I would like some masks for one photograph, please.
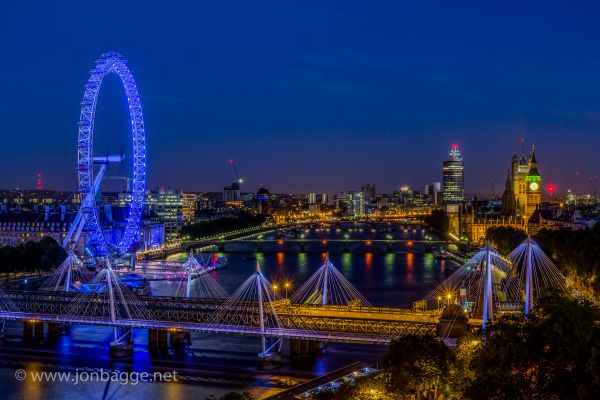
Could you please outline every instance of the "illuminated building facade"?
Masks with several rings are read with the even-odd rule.
[[[194,222],[196,218],[197,204],[199,197],[198,193],[187,193],[183,192],[182,195],[182,218],[183,222]]]
[[[223,199],[224,203],[229,204],[236,204],[241,203],[241,198],[240,187],[239,183],[235,182],[228,186],[224,187],[223,192]]]
[[[43,209],[24,211],[18,209],[0,212],[0,247],[5,245],[14,246],[31,241],[36,242],[45,237],[50,237],[62,244],[77,215],[77,209],[68,210],[63,206],[54,210],[47,206]],[[103,231],[107,241],[114,244],[121,239],[124,231],[124,218],[125,214],[121,208],[117,206],[104,205],[101,210],[100,214]],[[143,215],[139,236],[135,241],[138,248],[146,249],[159,247],[165,242],[164,224],[148,215]],[[79,253],[83,252],[89,238],[84,230],[75,245],[74,250]]]
[[[451,148],[449,159],[445,160],[443,163],[443,201],[446,203],[458,203],[463,201],[464,197],[464,164],[457,144],[453,144]]]
[[[359,218],[365,216],[366,214],[365,200],[365,196],[363,192],[349,192],[349,201],[350,207],[349,212],[350,216]]]
[[[147,210],[154,213],[164,224],[165,235],[168,240],[176,237],[183,224],[182,208],[183,208],[183,190],[160,190],[158,191],[147,191],[145,199]]]
[[[541,218],[539,214],[539,210],[542,200],[542,178],[538,168],[533,145],[530,154],[526,155],[524,149],[520,157],[514,154],[512,158],[511,168],[508,174],[502,199],[501,210],[499,205],[485,210],[475,204],[465,209],[462,218],[464,222],[461,231],[470,241],[483,243],[487,230],[491,227],[512,227],[533,234],[541,227]],[[490,200],[490,204],[495,202]]]
[[[542,202],[542,179],[537,166],[537,161],[533,145],[528,158],[525,154],[524,149],[520,157],[514,154],[512,160],[511,170],[509,171],[502,199],[504,215],[517,218],[522,218],[527,222]]]
[[[267,188],[262,186],[258,189],[256,197],[258,212],[260,214],[266,215],[271,213],[272,201],[272,196]]]

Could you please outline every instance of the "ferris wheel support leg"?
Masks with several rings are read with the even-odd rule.
[[[71,226],[68,233],[63,242],[63,247],[72,251],[78,241],[86,222],[84,214],[82,210],[83,207],[88,207],[93,206],[94,199],[89,193],[84,199],[72,225]],[[98,193],[102,180],[106,170],[106,165],[102,165],[94,181],[93,193],[94,197]],[[74,232],[75,236],[73,237]]]

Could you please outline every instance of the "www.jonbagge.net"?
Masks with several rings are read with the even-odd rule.
[[[81,383],[96,382],[112,382],[123,385],[136,385],[143,382],[178,382],[178,376],[177,371],[157,372],[131,372],[111,370],[107,370],[102,369],[84,370],[78,370],[65,372],[51,371],[30,371],[23,369],[16,370],[14,375],[16,380],[23,382],[29,381],[36,382],[56,382],[77,385]]]

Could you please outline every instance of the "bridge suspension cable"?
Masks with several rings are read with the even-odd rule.
[[[146,307],[128,287],[120,281],[110,264],[107,267],[102,269],[88,285],[82,285],[82,291],[75,298],[72,303],[65,311],[64,315],[70,317],[78,317],[91,322],[105,322],[109,324],[113,323],[119,320],[138,320],[153,321],[150,311]],[[119,342],[119,337],[116,326],[114,329],[115,343]]]
[[[281,325],[276,310],[276,303],[284,301],[279,295],[275,293],[270,282],[262,274],[259,263],[257,259],[256,270],[230,297],[210,319],[208,325],[212,327],[219,327],[225,330],[229,327],[234,331],[246,331],[259,333],[261,337],[262,355],[267,355],[267,337],[270,331],[279,329]]]
[[[292,303],[303,304],[342,305],[355,304],[365,306],[371,306],[370,302],[357,290],[329,260],[329,254],[327,254],[324,262],[320,268],[292,295],[291,299]]]
[[[182,266],[184,273],[178,283],[175,296],[188,298],[193,297],[213,299],[227,299],[229,296],[219,283],[210,275],[209,267],[205,263],[201,263],[194,257],[193,250],[190,250],[188,258]]]
[[[552,288],[560,291],[567,292],[566,283],[566,279],[560,272],[535,241],[528,237],[508,255],[514,266],[518,270],[521,282],[525,290],[524,314],[528,316],[535,304],[547,289]]]
[[[20,311],[19,309],[12,300],[6,293],[2,284],[0,282],[0,311],[3,312],[16,312]]]
[[[481,318],[483,328],[488,322],[493,321],[495,312],[520,309],[522,302],[522,286],[517,275],[513,271],[510,260],[503,258],[491,245],[487,244],[447,279],[442,282],[431,292],[425,298],[428,308],[433,309],[452,304],[459,304],[469,311],[473,318]]]
[[[93,278],[93,273],[86,269],[74,253],[69,250],[67,257],[43,283],[40,287],[40,290],[59,291],[70,292],[74,290],[78,290],[77,286],[82,283],[89,283]]]

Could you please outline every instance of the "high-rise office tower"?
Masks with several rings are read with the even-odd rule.
[[[453,203],[462,202],[464,198],[464,164],[458,148],[458,144],[452,144],[449,158],[443,162],[443,199],[445,203]]]
[[[239,183],[235,182],[228,186],[224,187],[223,192],[223,201],[226,203],[240,202],[241,200],[240,186]]]
[[[364,195],[365,199],[366,202],[370,203],[374,201],[376,197],[376,192],[375,185],[373,184],[368,184],[361,187],[361,191]]]

